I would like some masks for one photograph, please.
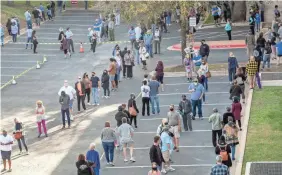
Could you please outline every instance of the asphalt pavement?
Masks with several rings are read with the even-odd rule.
[[[123,103],[127,103],[130,93],[139,94],[143,74],[151,71],[158,60],[163,60],[165,65],[177,64],[180,59],[180,52],[166,51],[167,47],[179,42],[178,26],[174,25],[169,27],[170,33],[163,35],[162,54],[156,56],[148,61],[150,70],[144,72],[139,65],[134,66],[133,80],[122,80],[119,90],[111,94],[111,99],[101,99],[100,107],[87,106],[87,110],[77,115],[77,119],[73,122],[71,130],[61,130],[61,118],[57,92],[63,84],[64,80],[68,80],[70,85],[74,86],[77,76],[81,76],[85,72],[95,71],[99,76],[108,66],[114,43],[105,43],[98,46],[95,54],[89,51],[89,45],[85,45],[85,53],[79,53],[79,42],[87,41],[87,28],[92,26],[98,13],[90,11],[73,10],[64,12],[63,16],[57,16],[54,21],[46,21],[37,31],[39,43],[38,48],[38,54],[33,54],[31,49],[26,50],[24,44],[7,44],[1,50],[1,83],[5,83],[13,75],[17,75],[35,65],[37,61],[42,61],[45,54],[49,62],[44,63],[40,69],[32,69],[17,80],[18,85],[10,85],[1,90],[1,111],[1,127],[11,131],[13,127],[13,118],[18,117],[25,124],[27,135],[27,142],[30,149],[30,156],[15,156],[18,150],[16,145],[14,149],[13,172],[9,174],[42,175],[76,174],[75,162],[79,153],[85,153],[90,143],[95,142],[101,157],[102,166],[101,174],[109,175],[115,173],[122,174],[126,171],[130,174],[142,175],[150,170],[149,153],[148,147],[152,144],[157,127],[166,115],[170,104],[178,104],[182,94],[188,94],[188,86],[185,77],[165,78],[165,91],[160,94],[161,114],[149,117],[138,117],[138,127],[134,135],[136,164],[123,164],[123,159],[118,150],[115,154],[115,167],[106,167],[99,137],[105,121],[110,121],[114,128],[116,124],[114,117],[118,106]],[[181,148],[179,153],[173,153],[174,166],[176,170],[173,174],[194,174],[203,175],[208,173],[215,160],[214,150],[211,146],[211,126],[207,121],[207,117],[212,113],[212,108],[217,107],[222,112],[230,103],[228,92],[229,88],[227,77],[211,77],[209,87],[209,91],[206,95],[207,101],[203,108],[204,120],[193,121],[193,132],[182,133],[180,142]],[[60,27],[71,29],[74,34],[75,54],[69,59],[64,59],[64,54],[60,51],[57,39]],[[36,100],[42,100],[46,109],[49,138],[37,138],[36,118],[34,114]],[[128,27],[132,24],[123,24],[116,28],[116,41],[127,41],[127,36]],[[227,59],[228,50],[211,52],[211,62],[222,62]],[[207,32],[222,32],[222,28],[215,29],[204,29],[197,31],[206,36]],[[238,34],[247,29],[243,28],[235,28],[234,32],[238,30]],[[121,42],[121,48],[131,45],[126,42]],[[26,36],[19,36],[19,41],[25,42]],[[141,109],[141,98],[137,99],[139,109]],[[244,60],[243,56],[238,56],[238,60]],[[77,109],[75,100],[74,107],[76,113]],[[242,50],[237,50],[239,55]],[[215,36],[214,40],[220,40]]]

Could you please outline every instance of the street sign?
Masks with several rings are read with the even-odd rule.
[[[189,20],[189,26],[192,27],[196,27],[196,17],[190,17]]]

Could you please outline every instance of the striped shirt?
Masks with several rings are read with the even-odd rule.
[[[256,73],[258,69],[258,63],[255,61],[249,61],[246,66],[246,70],[248,75],[250,76],[254,76]]]
[[[116,138],[115,132],[112,128],[107,127],[103,128],[101,135],[101,138],[102,142],[113,142],[117,139]]]

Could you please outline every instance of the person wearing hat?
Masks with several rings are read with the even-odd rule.
[[[41,126],[42,124],[43,130],[44,132],[46,137],[48,137],[47,132],[46,121],[45,112],[45,108],[42,101],[38,100],[36,103],[36,117],[38,129],[38,134],[39,132],[38,138],[40,137],[42,133]]]
[[[96,19],[94,24],[93,27],[94,31],[96,34],[98,38],[98,43],[102,42],[101,41],[101,37],[100,39],[101,35],[101,29],[102,23],[100,19]]]
[[[61,92],[64,91],[70,98],[69,108],[70,112],[70,119],[73,120],[73,108],[74,96],[76,95],[76,91],[73,87],[68,84],[68,80],[64,80],[64,84],[60,89],[58,93],[59,96],[61,96]]]
[[[192,115],[192,106],[191,101],[186,98],[186,95],[182,95],[182,99],[179,104],[178,109],[181,112],[183,121],[184,130],[187,131],[188,131],[188,127],[191,132],[192,130],[192,123],[191,119]],[[188,121],[188,126],[187,124]]]
[[[201,120],[203,120],[202,107],[202,99],[205,92],[205,89],[203,85],[199,83],[197,78],[196,77],[193,81],[192,85],[191,83],[188,89],[191,94],[192,109],[192,113],[193,113],[192,119],[195,120],[196,112],[196,108],[198,108],[198,115]]]
[[[66,36],[68,49],[71,54],[70,46],[72,49],[73,54],[74,52],[74,48],[73,41],[72,36],[73,38],[73,34],[69,27],[66,29],[66,33],[65,34]]]
[[[232,161],[231,158],[229,154],[231,153],[231,149],[229,145],[226,143],[225,138],[222,134],[219,138],[218,143],[215,149],[215,154],[217,155],[221,155],[222,157],[222,163],[228,167],[229,169],[232,165]]]
[[[2,133],[2,135],[0,135],[1,152],[1,156],[3,161],[3,165],[4,167],[1,171],[1,172],[5,172],[6,170],[6,161],[8,161],[8,165],[9,169],[8,172],[12,172],[11,165],[11,156],[13,141],[13,137],[10,135],[8,135],[6,130],[3,130]]]
[[[208,123],[212,123],[212,142],[214,147],[216,147],[218,138],[222,135],[222,115],[219,113],[217,108],[214,108],[213,110],[213,114],[209,117],[208,121],[210,122]]]
[[[144,37],[144,41],[146,49],[146,50],[149,54],[152,59],[153,57],[153,52],[152,54],[153,50],[152,52],[153,37],[151,30],[148,30],[145,35]]]
[[[236,71],[237,68],[239,68],[238,62],[234,54],[232,53],[234,52],[230,52],[229,54],[228,61],[228,70],[229,80],[230,84],[231,84],[234,78]]]
[[[204,60],[208,61],[208,57],[210,52],[210,49],[208,43],[207,45],[205,40],[203,40],[202,39],[200,48],[199,53],[202,57]]]
[[[81,78],[79,75],[77,82],[75,84],[75,88],[77,97],[77,101],[78,105],[77,103],[78,110],[80,113],[80,103],[82,103],[82,106],[84,110],[86,110],[85,101],[85,86],[81,79]]]
[[[175,169],[171,167],[171,165],[170,158],[172,153],[173,147],[173,143],[172,138],[170,134],[171,134],[169,130],[169,125],[165,125],[163,128],[160,136],[161,140],[161,146],[162,156],[164,160],[163,168],[162,168],[161,172],[165,174],[166,174],[167,171],[175,171]]]
[[[211,170],[210,175],[230,175],[229,171],[228,166],[224,165],[222,161],[222,157],[223,156],[219,155],[217,156],[216,157],[216,165],[211,168]]]

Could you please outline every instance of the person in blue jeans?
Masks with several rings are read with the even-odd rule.
[[[63,92],[62,90],[61,95],[59,99],[59,103],[60,101],[61,107],[62,119],[63,125],[62,129],[66,128],[65,127],[65,115],[67,116],[68,128],[70,128],[70,114],[69,109],[70,99],[69,94],[68,96],[64,90]]]
[[[157,81],[155,76],[153,76],[151,81],[149,82],[150,92],[150,99],[152,111],[153,116],[155,113],[155,111],[159,114],[160,112],[159,99],[159,95],[158,97],[159,91],[160,83]],[[156,105],[156,109],[157,110],[155,110],[155,107],[155,103]]]
[[[205,89],[203,85],[199,83],[197,78],[196,77],[193,81],[193,83],[189,85],[188,89],[191,94],[192,109],[192,113],[193,113],[192,119],[195,120],[196,112],[196,108],[198,108],[198,115],[201,120],[203,120],[202,109],[202,99],[205,92]]]
[[[31,50],[33,46],[32,43],[32,34],[33,30],[29,28],[27,30],[27,36],[26,49],[27,49],[30,42]]]
[[[139,40],[137,40],[134,42],[135,54],[136,64],[140,65],[140,53],[139,55],[140,44]]]
[[[228,64],[228,69],[229,81],[231,85],[234,79],[234,77],[236,73],[236,69],[239,68],[238,62],[236,58],[232,52],[229,53]]]
[[[92,88],[92,93],[93,101],[93,105],[99,105],[99,92],[101,85],[100,80],[98,76],[96,76],[95,72],[92,72],[92,76],[90,82],[91,80]]]
[[[105,129],[104,127],[101,133],[101,139],[103,148],[105,153],[105,157],[108,165],[114,166],[113,160],[114,158],[114,151],[115,145],[114,143],[116,139],[116,135],[114,130],[111,128],[110,127],[110,122],[106,121],[108,122],[105,122]]]
[[[256,32],[259,32],[260,30],[261,17],[258,11],[255,15],[255,24]]]
[[[144,37],[144,41],[146,49],[152,59],[153,55],[152,47],[153,41],[153,35],[151,31],[152,30],[148,30]]]
[[[1,40],[1,45],[3,48],[4,44],[4,26],[3,28],[2,24],[0,24],[0,28]]]

